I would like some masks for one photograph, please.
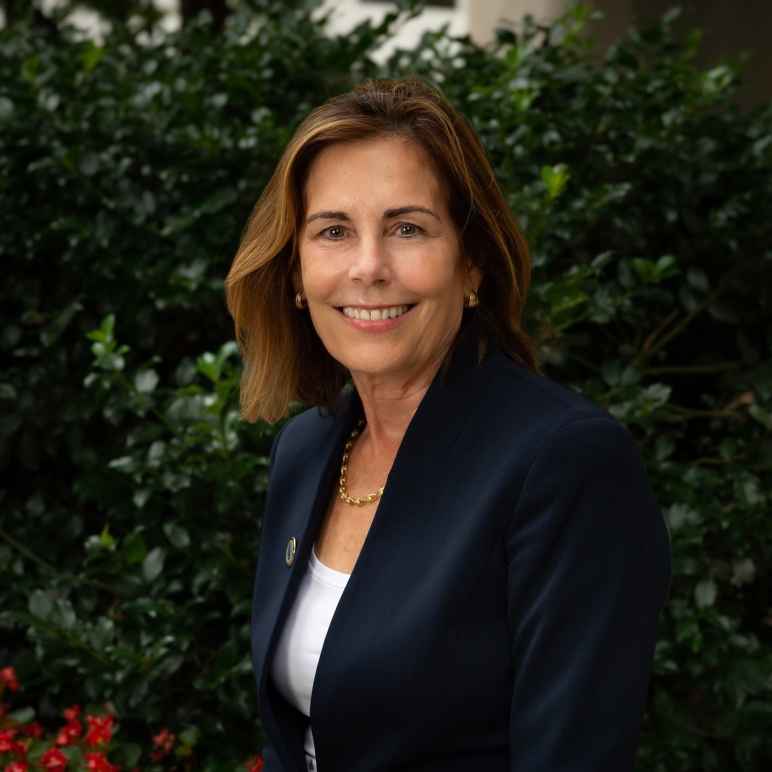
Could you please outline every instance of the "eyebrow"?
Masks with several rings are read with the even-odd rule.
[[[402,215],[419,212],[427,214],[440,221],[439,216],[432,210],[422,206],[414,205],[408,205],[400,207],[388,209],[384,211],[384,219],[393,219]],[[345,221],[351,221],[349,215],[343,211],[338,211],[327,210],[314,213],[306,218],[306,224],[319,219],[329,219]]]
[[[306,219],[306,224],[318,219],[329,219],[349,221],[350,219],[346,213],[342,211],[331,211],[320,211],[308,216]]]
[[[428,214],[439,220],[440,218],[435,212],[428,208],[416,205],[405,206],[386,210],[384,213],[384,219],[392,219],[407,214],[416,212]]]

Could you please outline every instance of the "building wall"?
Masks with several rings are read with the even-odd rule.
[[[427,7],[420,16],[404,25],[399,31],[394,40],[385,47],[381,55],[387,55],[396,47],[410,47],[416,44],[425,31],[435,30],[447,23],[452,35],[470,35],[477,43],[484,44],[490,42],[497,26],[515,24],[526,14],[534,16],[537,20],[546,22],[560,14],[566,5],[567,0],[455,0],[454,8]],[[341,35],[366,18],[381,19],[394,5],[389,2],[371,2],[367,0],[326,0],[323,8],[331,13],[330,30]]]
[[[525,15],[531,15],[539,22],[548,22],[561,14],[566,6],[566,0],[489,0],[482,2],[472,2],[469,15],[469,32],[472,38],[479,43],[485,44],[491,41],[496,28],[500,26],[516,26]]]
[[[455,8],[429,7],[418,17],[402,25],[395,37],[379,51],[378,58],[382,60],[388,57],[395,48],[409,48],[417,44],[424,32],[436,30],[447,24],[452,35],[463,35],[469,32],[468,18],[470,6],[479,4],[479,0],[456,0]],[[335,34],[344,34],[358,24],[370,18],[379,21],[394,7],[391,2],[368,2],[361,0],[326,0],[322,8],[323,12],[329,13],[329,30]]]

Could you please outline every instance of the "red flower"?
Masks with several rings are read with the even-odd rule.
[[[26,761],[14,761],[6,766],[4,772],[28,772],[29,766]]]
[[[120,772],[119,767],[112,765],[102,753],[97,752],[86,753],[86,768],[92,772]]]
[[[72,745],[82,735],[82,724],[76,719],[71,719],[65,726],[60,729],[56,739],[56,744],[62,746]]]
[[[17,733],[17,729],[12,728],[0,730],[0,753],[12,753],[23,760],[26,756],[26,747],[14,739]]]
[[[86,744],[93,746],[109,743],[112,737],[114,721],[114,716],[111,715],[97,716],[88,715],[86,718],[89,726],[85,739]]]
[[[69,722],[75,721],[80,715],[81,711],[81,707],[78,705],[72,705],[72,706],[64,710],[63,714],[65,719]]]
[[[41,724],[37,722],[32,722],[21,727],[21,732],[26,735],[33,738],[40,738],[44,735],[44,730]]]
[[[263,758],[260,754],[256,756],[251,758],[246,762],[245,766],[248,772],[262,772],[264,764]]]
[[[153,737],[153,745],[157,749],[150,754],[153,761],[160,761],[171,752],[176,740],[176,736],[164,727],[157,735]]]
[[[11,691],[17,691],[20,687],[14,668],[12,667],[6,667],[0,670],[0,684],[4,685]]]
[[[40,759],[40,763],[43,769],[49,772],[64,772],[68,763],[66,756],[57,748],[53,747],[46,751]]]

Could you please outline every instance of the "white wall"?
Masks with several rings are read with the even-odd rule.
[[[477,43],[486,44],[491,40],[496,26],[503,22],[517,24],[526,13],[543,22],[549,21],[564,11],[568,0],[456,0],[455,8],[427,7],[420,16],[404,25],[392,41],[379,52],[379,58],[385,58],[395,47],[408,48],[416,44],[425,31],[436,30],[448,23],[451,35],[470,35]],[[323,7],[332,14],[329,29],[336,34],[343,34],[365,19],[380,20],[394,4],[387,2],[363,2],[359,0],[326,0]]]
[[[503,21],[516,23],[528,12],[540,21],[547,21],[562,12],[567,0],[456,0],[455,8],[427,7],[418,18],[403,24],[394,37],[379,51],[378,58],[386,58],[396,47],[409,48],[415,45],[425,31],[436,30],[447,24],[452,35],[471,35],[477,42],[484,44],[491,40],[496,25]],[[323,11],[330,13],[329,30],[335,34],[344,34],[355,26],[368,18],[379,20],[394,6],[389,2],[363,2],[359,0],[324,0]],[[106,26],[97,14],[86,10],[77,10],[70,15],[69,21],[87,34],[99,37],[106,31]],[[178,0],[155,0],[157,7],[167,12],[162,23],[163,28],[170,31],[179,27]],[[43,10],[48,11],[62,5],[63,0],[42,0]]]
[[[448,23],[451,35],[463,35],[468,33],[468,8],[476,0],[457,0],[455,8],[428,8],[418,17],[404,24],[395,36],[378,53],[378,58],[386,58],[396,48],[408,48],[414,46],[425,31],[436,30]],[[388,2],[361,2],[361,0],[327,0],[323,5],[322,10],[331,14],[328,29],[335,34],[344,34],[368,18],[379,22],[394,5]]]
[[[108,31],[108,26],[98,14],[86,9],[77,9],[68,16],[68,22],[89,36],[99,39]],[[164,14],[161,26],[165,31],[172,31],[179,28],[181,21],[178,12],[179,0],[154,0],[155,4]],[[63,0],[41,0],[41,8],[45,13],[63,6]]]
[[[517,26],[525,15],[531,15],[539,22],[544,23],[550,21],[561,14],[566,8],[566,0],[468,0],[471,7],[469,33],[474,40],[481,44],[486,44],[492,40],[495,29],[503,24]]]

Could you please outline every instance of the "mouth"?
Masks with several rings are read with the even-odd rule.
[[[336,309],[349,318],[364,321],[379,321],[398,318],[411,310],[416,304],[407,304],[405,305],[399,305],[367,308],[356,306],[341,306]]]

